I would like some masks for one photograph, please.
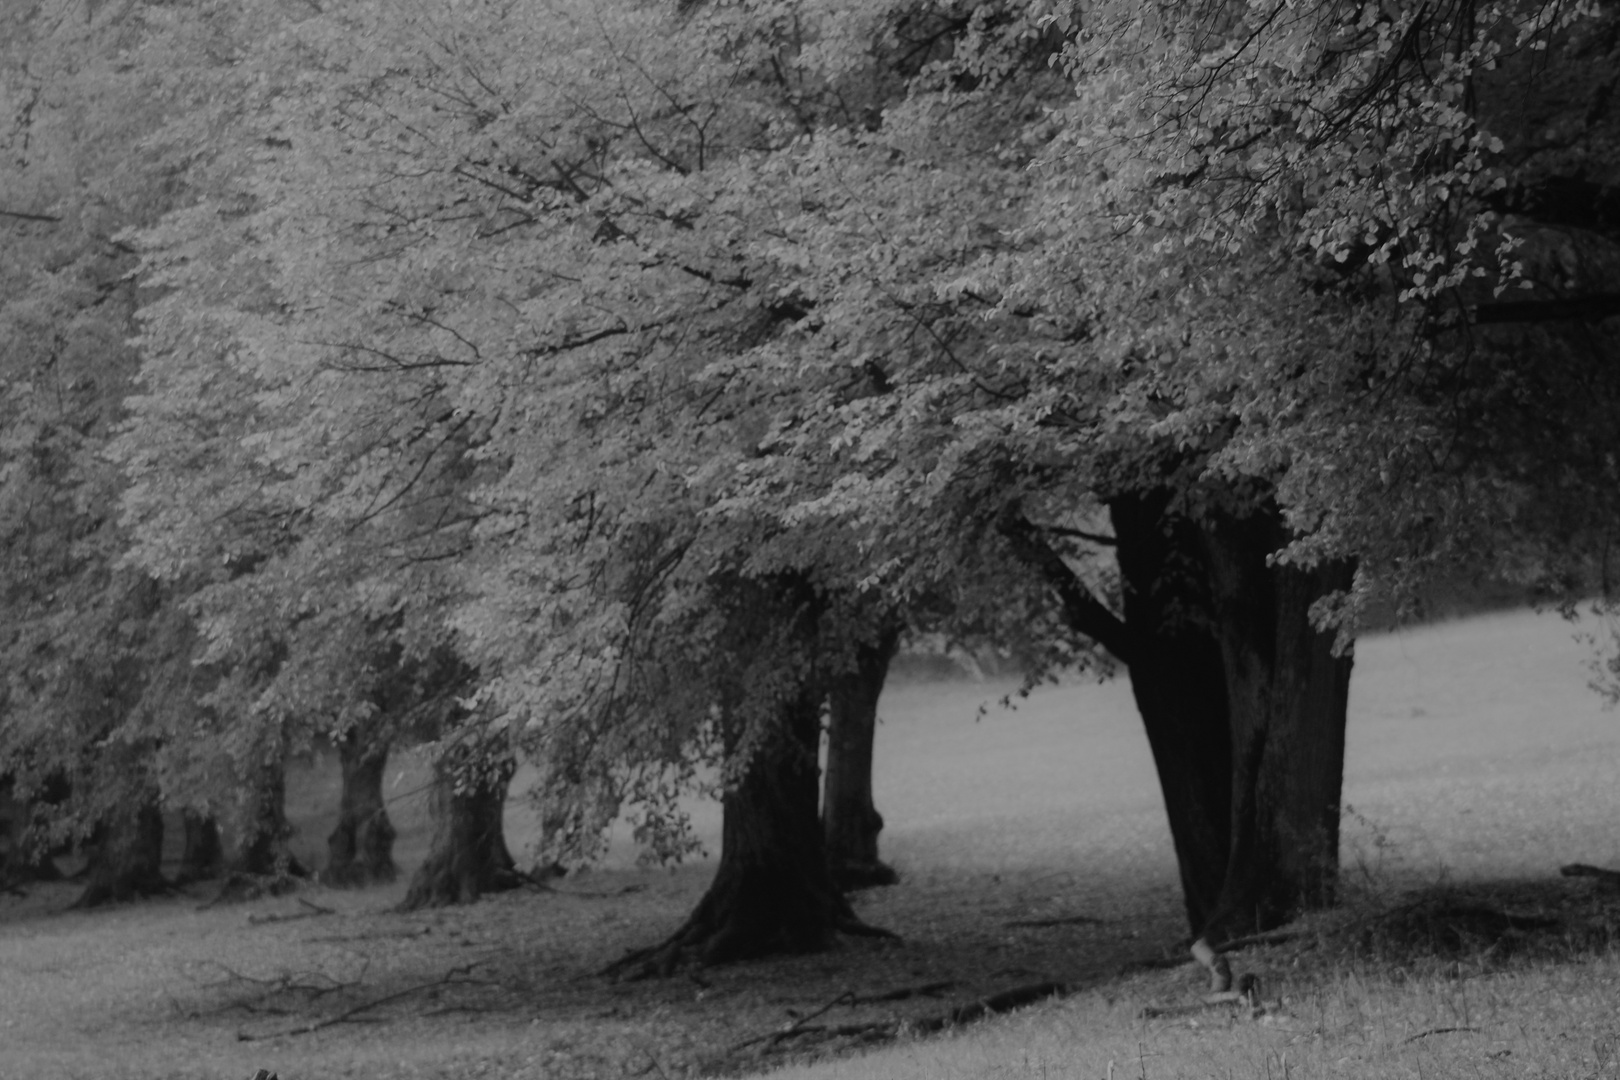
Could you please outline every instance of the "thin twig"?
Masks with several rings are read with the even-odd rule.
[[[1410,1043],[1430,1036],[1451,1033],[1477,1033],[1478,1029],[1471,1026],[1449,1026],[1428,1029],[1410,1036],[1404,1040],[1402,1044]]]

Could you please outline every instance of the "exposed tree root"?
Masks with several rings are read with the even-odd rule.
[[[817,952],[830,946],[836,934],[899,941],[899,934],[865,923],[850,914],[820,929],[783,925],[765,930],[745,917],[717,921],[701,906],[680,930],[660,944],[633,951],[603,969],[603,976],[628,980],[668,977],[687,964],[704,967],[772,954]]]
[[[290,921],[301,919],[336,914],[335,909],[325,907],[313,903],[302,898],[298,898],[298,902],[303,905],[306,910],[282,914],[249,915],[248,922],[254,925]]]

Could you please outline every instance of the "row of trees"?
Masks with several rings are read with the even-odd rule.
[[[906,627],[1015,646],[1039,676],[1076,665],[1126,669],[1156,758],[1198,948],[1333,899],[1351,635],[1368,603],[1405,598],[1434,570],[1501,574],[1568,598],[1592,587],[1615,524],[1620,225],[1614,85],[1620,18],[1612,4],[1235,0],[1194,4],[793,0],[271,5],[208,0],[180,8],[129,2],[86,9],[71,27],[40,9],[20,16],[9,160],[27,204],[2,207],[19,244],[7,306],[6,580],[14,631],[0,759],[25,794],[72,777],[52,820],[84,833],[116,806],[171,804],[251,816],[274,798],[232,799],[317,735],[339,740],[357,787],[388,744],[425,741],[438,764],[445,855],[419,884],[440,900],[477,895],[454,838],[500,803],[516,759],[537,763],[551,858],[585,861],[621,812],[660,858],[691,848],[677,797],[718,775],[726,811],[720,869],[705,901],[646,965],[813,947],[858,924],[839,885],[882,878],[869,782],[870,718],[889,658]],[[824,713],[833,719],[827,826],[845,854],[829,861],[814,762]]]

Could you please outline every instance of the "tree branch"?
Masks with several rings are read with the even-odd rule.
[[[1044,539],[1039,528],[1027,520],[1018,501],[1013,499],[1003,508],[997,519],[997,529],[1008,541],[1017,557],[1042,575],[1059,599],[1067,622],[1071,629],[1092,639],[1123,663],[1130,664],[1132,656],[1131,637],[1125,623],[1097,599],[1058,553]]]
[[[1064,526],[1030,523],[1033,528],[1044,533],[1080,539],[1100,546],[1115,547],[1119,544],[1117,538],[1111,535],[1096,533]]]
[[[0,216],[16,220],[49,223],[59,223],[63,220],[60,216],[5,210],[0,208]]]

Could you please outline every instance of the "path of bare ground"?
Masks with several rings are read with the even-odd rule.
[[[509,894],[469,908],[403,915],[384,909],[392,893],[346,894],[312,888],[297,896],[198,911],[196,897],[161,901],[103,914],[46,914],[71,895],[43,889],[28,902],[39,914],[8,911],[0,953],[0,1077],[245,1078],[257,1067],[275,1068],[284,1080],[322,1080],[327,1077],[607,1077],[740,1071],[783,1058],[767,1041],[738,1045],[778,1030],[848,994],[818,1020],[838,1024],[925,1016],[1014,987],[1042,980],[1086,982],[1111,976],[1130,964],[1165,957],[1178,941],[1173,904],[1070,910],[1068,874],[1035,873],[919,875],[902,888],[866,893],[856,903],[864,918],[902,933],[902,943],[854,941],[828,954],[728,966],[660,980],[613,982],[595,974],[627,945],[655,940],[697,898],[705,873],[694,871],[590,874],[563,883],[559,892]],[[805,1040],[800,1055],[834,1052],[851,1040]]]

